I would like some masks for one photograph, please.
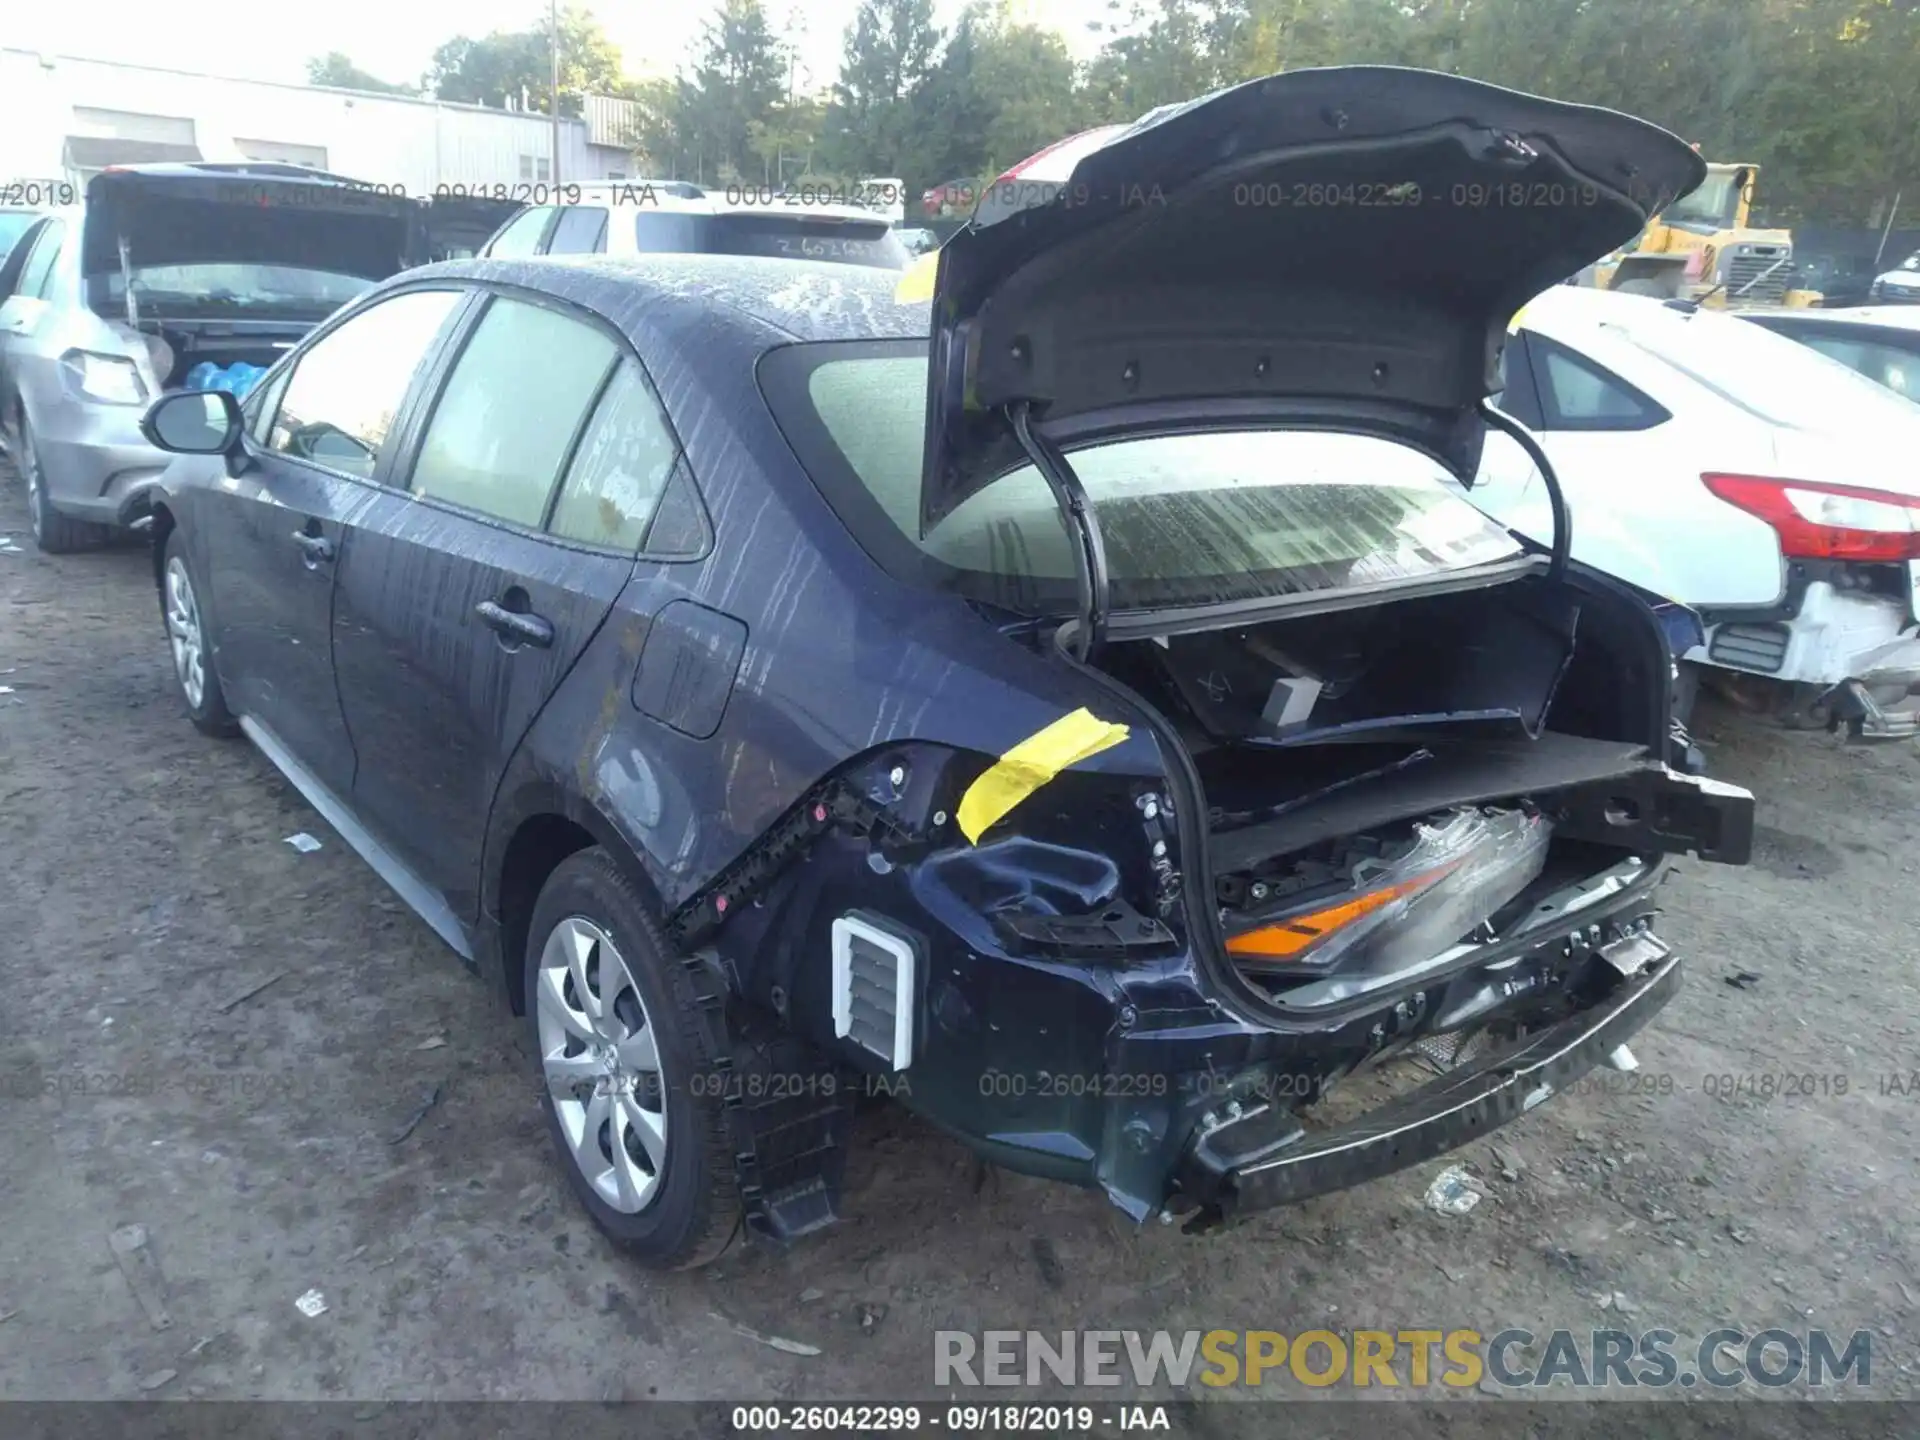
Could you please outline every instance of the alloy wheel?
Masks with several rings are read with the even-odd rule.
[[[601,1199],[616,1211],[634,1215],[647,1207],[657,1195],[666,1164],[667,1129],[664,1086],[653,1024],[625,962],[604,929],[582,916],[563,919],[549,935],[541,953],[535,997],[538,1040],[547,1089],[573,1161]]]
[[[205,664],[202,628],[192,584],[183,560],[177,555],[168,560],[165,571],[166,603],[166,622],[177,675],[189,705],[197,711],[202,704],[205,692]]]

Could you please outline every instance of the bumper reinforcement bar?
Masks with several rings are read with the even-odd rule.
[[[1185,1228],[1203,1230],[1241,1213],[1291,1203],[1341,1189],[1417,1164],[1490,1132],[1551,1097],[1562,1085],[1601,1064],[1668,1002],[1680,984],[1682,966],[1678,955],[1667,952],[1594,1006],[1505,1048],[1478,1057],[1345,1125],[1309,1135],[1293,1111],[1263,1106],[1199,1134],[1179,1172],[1179,1192],[1201,1206]]]

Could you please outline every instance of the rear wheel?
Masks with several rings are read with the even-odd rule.
[[[549,1132],[575,1194],[600,1229],[642,1263],[658,1269],[693,1268],[718,1257],[739,1226],[741,1207],[722,1110],[723,1081],[695,978],[658,930],[642,897],[605,850],[597,847],[570,856],[550,876],[535,907],[525,959],[526,1008],[543,1074],[543,1096]]]
[[[16,431],[19,437],[19,453],[17,461],[25,486],[31,533],[39,550],[52,554],[70,553],[103,543],[107,533],[105,527],[67,517],[54,509],[47,492],[46,481],[30,422],[23,409],[17,414]]]
[[[238,734],[238,724],[227,707],[217,674],[214,670],[198,596],[181,531],[175,530],[166,538],[162,563],[161,605],[176,676],[189,718],[202,733],[223,737]]]

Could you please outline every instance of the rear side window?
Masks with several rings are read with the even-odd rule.
[[[622,363],[602,396],[564,480],[548,529],[556,535],[629,553],[636,552],[673,469],[678,449],[661,406],[635,365]]]
[[[564,207],[545,251],[549,254],[581,254],[605,251],[608,226],[608,211],[603,207],[582,205]]]
[[[532,207],[511,221],[494,239],[487,248],[489,258],[512,258],[534,254],[547,224],[553,215],[554,206]]]
[[[1625,381],[1557,344],[1536,339],[1528,341],[1546,430],[1638,430],[1650,428],[1668,417],[1665,411]]]
[[[444,501],[532,529],[540,529],[562,465],[618,354],[615,343],[595,327],[542,306],[496,297],[476,325],[440,395],[422,440],[410,483],[414,494]]]
[[[373,476],[415,374],[461,296],[452,290],[409,291],[378,302],[324,335],[298,359],[270,427],[269,449],[363,479]]]

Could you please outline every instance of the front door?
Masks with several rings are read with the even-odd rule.
[[[390,455],[392,432],[417,371],[463,299],[460,291],[442,289],[401,292],[349,317],[297,356],[265,426],[264,441],[248,440],[249,464],[240,476],[223,475],[205,491],[194,523],[202,528],[217,671],[232,710],[267,730],[322,786],[343,797],[353,787],[354,755],[335,685],[331,653],[333,593],[337,570],[358,516],[379,494],[376,480]]]
[[[342,703],[360,763],[353,794],[355,812],[462,918],[477,914],[480,854],[489,812],[504,767],[532,722],[604,620],[632,571],[642,528],[673,464],[674,443],[636,361],[608,329],[530,298],[497,296],[488,301],[407,448],[404,475],[359,517],[341,563],[334,615],[334,657]]]

